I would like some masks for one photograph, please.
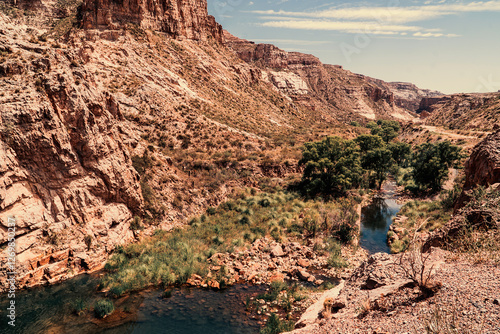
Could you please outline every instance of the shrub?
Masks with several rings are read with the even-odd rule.
[[[291,321],[288,322],[280,320],[280,318],[274,313],[273,312],[267,321],[265,326],[262,330],[261,328],[260,334],[278,334],[283,332],[287,332],[293,330],[294,326],[293,322]]]
[[[350,243],[353,239],[355,231],[355,228],[350,225],[347,223],[342,223],[334,234],[336,238],[344,244]]]
[[[422,253],[421,246],[416,240],[416,234],[415,234],[412,241],[409,246],[407,251],[399,256],[397,264],[404,271],[405,275],[408,279],[412,280],[415,285],[418,286],[421,292],[426,295],[430,295],[434,293],[436,289],[440,287],[440,285],[434,281],[435,275],[434,264],[430,263],[430,259],[431,253]]]
[[[149,169],[153,167],[153,163],[146,150],[142,156],[132,156],[132,165],[141,176],[145,174]]]
[[[435,307],[431,312],[427,319],[424,320],[425,333],[430,334],[463,334],[482,333],[483,331],[482,325],[474,324],[472,325],[473,329],[472,330],[468,328],[459,322],[460,317],[457,311],[454,307],[450,310]]]
[[[258,203],[260,206],[265,207],[269,207],[271,204],[270,200],[266,198],[263,199],[258,202]]]
[[[84,237],[84,241],[87,247],[87,250],[90,250],[92,243],[92,237],[91,235],[87,235]]]
[[[140,217],[137,216],[136,215],[130,224],[129,229],[133,231],[140,230],[144,229],[143,228]]]
[[[113,313],[114,309],[114,305],[112,301],[108,299],[101,299],[96,302],[94,306],[94,310],[95,314],[98,318],[103,318],[112,313]]]
[[[87,303],[86,301],[81,298],[79,298],[75,300],[73,304],[73,312],[78,316],[82,315],[87,309],[88,308]]]
[[[250,225],[251,223],[251,221],[249,217],[248,216],[244,216],[238,220],[238,223],[241,225]]]
[[[327,261],[328,265],[333,268],[343,268],[348,266],[347,262],[342,258],[341,249],[341,247],[339,243],[334,240],[329,240],[328,245],[330,255]]]

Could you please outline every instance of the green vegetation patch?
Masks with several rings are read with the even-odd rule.
[[[108,299],[101,299],[96,302],[94,306],[94,312],[97,318],[103,318],[112,313],[113,313],[114,309],[114,305],[112,301]]]
[[[397,235],[396,239],[390,243],[391,253],[398,253],[406,250],[412,241],[413,236],[416,231],[426,231],[431,232],[444,226],[451,218],[453,211],[452,205],[459,192],[457,187],[454,191],[445,191],[442,195],[442,200],[438,201],[414,200],[407,202],[400,210],[399,215],[407,218],[400,220],[396,220],[393,224],[393,231],[388,232],[389,241],[396,231]]]
[[[158,230],[154,236],[139,243],[117,248],[105,267],[108,273],[102,281],[101,287],[109,289],[112,295],[119,296],[129,291],[139,290],[149,286],[167,286],[173,284],[184,284],[193,273],[204,277],[208,272],[208,260],[213,254],[227,252],[232,253],[237,249],[253,243],[256,239],[268,236],[282,242],[292,238],[313,237],[321,233],[338,241],[351,240],[356,231],[355,224],[357,217],[355,200],[345,200],[327,203],[319,201],[303,201],[296,194],[283,192],[252,194],[252,190],[248,189],[241,193],[234,199],[221,204],[216,208],[208,208],[206,214],[191,219],[187,227],[169,232]],[[342,263],[338,247],[334,246],[336,260]],[[221,281],[225,278],[221,276]]]

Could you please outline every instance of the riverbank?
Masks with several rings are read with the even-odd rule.
[[[399,264],[400,255],[382,254],[374,254],[367,262],[360,266],[339,293],[337,300],[343,301],[343,305],[324,318],[320,313],[306,328],[293,330],[293,334],[359,333],[375,333],[379,334],[406,333],[447,332],[452,329],[460,333],[500,333],[500,283],[498,279],[500,272],[500,267],[487,263],[473,263],[465,256],[460,256],[455,253],[433,248],[427,263],[427,270],[432,269],[432,285],[438,288],[424,294],[407,275]]]

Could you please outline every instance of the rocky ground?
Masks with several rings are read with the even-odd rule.
[[[291,242],[282,244],[268,238],[263,238],[255,241],[250,248],[230,254],[226,253],[214,254],[209,260],[211,264],[207,281],[195,275],[187,283],[194,286],[220,288],[219,284],[215,279],[222,269],[226,274],[228,284],[233,284],[237,282],[244,282],[256,284],[269,284],[274,281],[298,281],[307,282],[314,286],[320,286],[326,281],[333,281],[337,279],[349,277],[350,273],[366,259],[367,255],[366,251],[362,248],[350,246],[344,246],[342,250],[343,258],[347,259],[350,267],[343,269],[329,268],[327,262],[328,254],[319,252],[315,249],[322,241],[309,239],[305,245],[298,242]]]
[[[428,263],[429,268],[434,266],[432,280],[435,291],[424,294],[411,280],[399,264],[399,255],[375,254],[348,279],[336,300],[342,308],[328,317],[321,319],[316,313],[316,319],[304,322],[308,325],[301,329],[297,329],[291,333],[422,333],[429,329],[433,329],[432,333],[498,333],[500,329],[500,283],[498,279],[500,272],[500,267],[487,264],[474,264],[463,258],[434,247]],[[299,320],[298,327],[302,324]]]

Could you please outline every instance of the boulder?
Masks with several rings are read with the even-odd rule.
[[[324,307],[325,301],[327,299],[336,300],[344,286],[344,281],[341,281],[339,285],[332,289],[327,291],[321,295],[319,299],[304,312],[297,323],[295,324],[295,328],[310,328],[319,318],[320,314]]]
[[[271,248],[270,252],[273,257],[281,257],[285,255],[285,252],[283,250],[281,245],[279,243]]]

